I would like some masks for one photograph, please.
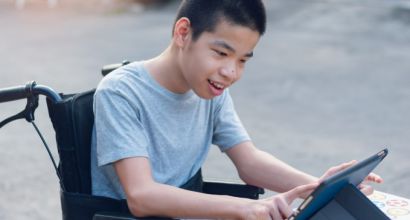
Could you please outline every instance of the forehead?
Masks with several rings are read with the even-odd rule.
[[[260,36],[259,32],[256,31],[248,27],[235,24],[225,21],[220,21],[216,26],[212,32],[203,32],[197,40],[203,43],[217,45],[215,46],[221,45],[220,42],[223,42],[229,45],[235,49],[244,53],[248,53],[252,51],[256,45],[259,40]]]

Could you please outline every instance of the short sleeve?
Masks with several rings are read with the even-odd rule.
[[[148,157],[148,150],[147,152],[148,140],[144,128],[139,117],[139,111],[137,106],[130,104],[132,100],[126,95],[112,89],[106,88],[95,91],[94,99],[95,131],[96,133],[96,148],[98,165],[101,166],[126,158],[139,156],[144,157]]]
[[[218,146],[221,151],[225,151],[238,144],[250,140],[250,138],[247,132],[241,122],[234,108],[234,105],[231,96],[227,90],[216,105],[214,120],[214,127],[212,141],[213,144]]]

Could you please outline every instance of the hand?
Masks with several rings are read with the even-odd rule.
[[[378,183],[382,183],[383,179],[378,175],[374,173],[370,173],[361,184],[360,183],[358,187],[365,195],[369,195],[372,194],[374,190],[373,187],[365,183],[373,182]],[[329,168],[319,179],[319,183],[323,181],[327,178],[351,166],[357,163],[357,161],[356,160],[352,160],[352,161],[340,164],[340,165]]]
[[[334,175],[335,174],[357,163],[357,161],[356,160],[352,160],[352,161],[340,164],[341,165],[334,166],[330,168],[319,178],[319,182],[322,182],[327,178]]]
[[[368,183],[373,182],[378,183],[382,183],[383,181],[383,179],[378,175],[374,173],[370,173],[365,179],[358,187],[361,191],[363,193],[366,195],[370,195],[372,194],[374,190],[372,186],[368,185]]]
[[[304,194],[313,190],[317,187],[319,183],[315,182],[316,183],[311,183],[306,185],[302,185],[294,188],[286,192],[273,196],[269,198],[255,201],[253,201],[246,212],[245,219],[250,220],[282,220],[288,218],[292,214],[292,210],[290,204],[297,198]]]

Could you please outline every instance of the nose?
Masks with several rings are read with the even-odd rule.
[[[235,63],[229,62],[231,63],[229,63],[222,67],[220,73],[223,77],[227,79],[231,82],[233,82],[237,80],[239,72],[238,71],[237,67]]]

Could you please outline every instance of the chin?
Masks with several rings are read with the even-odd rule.
[[[204,96],[205,95],[199,95],[197,94],[200,98],[208,100],[215,98],[215,96],[208,95]]]
[[[199,97],[203,99],[209,100],[214,98],[216,97],[212,95],[207,93],[202,93],[194,90],[195,94]]]

